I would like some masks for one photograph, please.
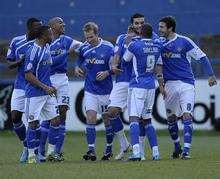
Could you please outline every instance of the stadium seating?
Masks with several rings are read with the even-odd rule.
[[[82,37],[81,29],[83,24],[88,21],[95,21],[101,25],[101,31],[104,37],[110,37],[115,36],[125,30],[129,22],[130,15],[135,12],[140,12],[144,13],[149,21],[157,28],[158,19],[162,16],[170,14],[175,16],[178,22],[178,31],[183,32],[186,34],[200,35],[205,34],[219,34],[220,29],[215,27],[220,26],[220,13],[219,9],[220,1],[215,1],[211,3],[205,0],[198,1],[196,0],[187,1],[167,0],[153,0],[141,1],[117,0],[107,1],[97,0],[89,1],[85,0],[77,1],[71,0],[67,1],[53,0],[43,1],[45,0],[31,1],[20,0],[13,3],[10,1],[2,1],[0,8],[0,22],[4,22],[4,26],[1,24],[1,35],[0,39],[9,39],[13,36],[22,34],[25,30],[25,23],[28,17],[35,16],[47,21],[51,16],[60,16],[64,18],[67,25],[67,33],[72,33],[73,36],[80,38]]]
[[[177,31],[184,34],[192,36],[194,39],[208,55],[211,59],[215,59],[215,61],[211,60],[211,62],[215,62],[214,68],[218,76],[220,76],[220,54],[219,49],[220,35],[220,28],[215,28],[220,26],[220,10],[219,12],[220,1],[215,0],[211,3],[205,0],[198,1],[198,0],[185,1],[169,0],[148,0],[144,1],[114,0],[109,1],[95,0],[91,1],[83,0],[78,1],[74,0],[65,1],[57,0],[53,0],[43,1],[45,0],[31,1],[20,0],[13,3],[10,1],[5,1],[1,2],[0,11],[0,20],[1,24],[0,31],[1,32],[0,39],[5,41],[0,45],[5,47],[0,52],[0,63],[2,63],[5,56],[9,40],[13,37],[24,33],[26,20],[30,17],[37,17],[41,19],[45,22],[50,18],[56,16],[61,16],[64,20],[66,24],[66,33],[76,39],[83,40],[82,28],[84,24],[89,21],[96,21],[100,27],[101,36],[114,42],[117,35],[125,31],[129,23],[130,15],[136,12],[140,12],[145,14],[147,21],[153,24],[156,33],[159,17],[167,15],[172,15],[176,17],[177,21]],[[7,69],[4,65],[1,64],[1,77],[6,78],[11,78],[15,75],[14,71],[5,73]],[[192,64],[197,76],[202,78],[203,74],[200,65]],[[72,68],[68,68],[68,73],[72,75]],[[73,61],[70,61],[71,65],[68,67],[72,67]]]

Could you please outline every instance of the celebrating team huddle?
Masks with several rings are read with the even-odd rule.
[[[113,156],[112,145],[115,134],[120,142],[120,152],[115,156],[115,160],[122,160],[129,154],[127,161],[138,161],[145,160],[144,144],[147,137],[152,151],[152,160],[161,160],[156,132],[152,124],[152,112],[157,84],[164,99],[167,116],[168,131],[174,144],[174,148],[171,158],[191,159],[189,154],[192,141],[193,128],[192,124],[195,93],[194,78],[190,63],[192,59],[199,60],[208,76],[209,87],[217,84],[215,76],[206,54],[190,39],[175,32],[176,24],[175,19],[170,16],[164,17],[159,20],[158,35],[153,30],[151,25],[145,22],[145,16],[136,12],[131,18],[131,23],[126,32],[118,37],[115,45],[99,37],[99,26],[93,22],[89,22],[84,25],[83,30],[85,40],[84,44],[65,35],[65,24],[61,18],[55,17],[49,20],[48,26],[42,25],[41,21],[35,18],[30,18],[27,22],[27,34],[12,39],[7,55],[7,59],[11,68],[17,67],[18,73],[15,83],[11,101],[11,115],[15,132],[23,144],[24,148],[19,161],[25,163],[38,163],[48,161],[58,162],[64,160],[62,149],[64,143],[66,114],[69,107],[69,89],[68,85],[67,68],[67,61],[70,54],[74,53],[78,55],[74,75],[85,78],[84,99],[86,114],[86,137],[88,148],[82,159],[93,161],[97,160],[95,145],[97,114],[101,114],[104,122],[105,128],[106,145],[101,160],[111,160]],[[130,141],[126,137],[120,113],[128,108]],[[180,117],[183,122],[183,147],[181,147],[177,122]],[[28,124],[26,128],[22,121],[23,112]],[[48,139],[47,153],[44,151]],[[113,75],[116,79],[113,85]]]

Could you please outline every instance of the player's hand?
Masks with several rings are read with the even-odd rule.
[[[122,72],[124,71],[122,70],[116,66],[112,66],[111,70],[112,70],[115,75],[118,75]]]
[[[167,96],[167,94],[165,90],[164,86],[161,86],[160,84],[159,89],[161,94],[162,94],[164,100]]]
[[[76,53],[76,51],[74,47],[73,47],[69,49],[68,52],[69,55],[72,56]]]
[[[101,71],[97,73],[96,76],[96,80],[100,80],[98,81],[104,80],[108,75],[109,77],[109,72],[107,71]]]
[[[79,67],[75,67],[74,74],[78,77],[83,77],[85,74],[83,70]]]
[[[16,62],[11,62],[8,67],[9,69],[13,69],[17,67],[22,65],[23,64],[25,59],[20,59],[18,60],[14,61]]]
[[[134,35],[131,33],[132,34],[127,34],[125,38],[125,44],[128,45],[131,41]]]
[[[216,85],[217,85],[217,81],[215,76],[213,75],[214,76],[210,76],[208,79],[208,83],[210,87]]]
[[[56,96],[57,91],[55,87],[52,87],[46,86],[44,89],[46,93],[52,97],[52,96]]]

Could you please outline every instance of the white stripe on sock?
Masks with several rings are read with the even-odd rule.
[[[178,143],[180,140],[179,136],[175,141],[174,139],[174,143]]]
[[[35,152],[34,154],[35,149],[28,149],[28,153],[29,157],[35,156]]]
[[[53,153],[54,151],[55,153],[55,145],[49,144],[48,143],[48,148],[47,155],[49,155]]]
[[[191,144],[189,143],[184,143],[184,147],[189,148],[191,147]]]
[[[140,153],[140,148],[139,144],[135,144],[134,146],[133,144],[133,154],[135,155]]]
[[[121,150],[120,148],[121,152],[122,151],[126,150],[129,144],[124,132],[124,130],[120,130],[122,131],[118,131],[116,134],[118,138],[120,145]]]
[[[95,147],[95,144],[88,144],[89,147]]]

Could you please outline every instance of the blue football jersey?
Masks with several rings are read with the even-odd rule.
[[[46,46],[42,47],[41,48],[38,44],[34,43],[28,50],[26,54],[25,65],[25,73],[30,72],[32,72],[35,77],[40,81],[46,85],[51,87],[51,83],[50,78],[52,61],[50,53],[49,45],[47,44]],[[30,97],[43,96],[48,94],[42,89],[37,87],[29,82],[27,82],[27,84],[25,88],[25,91],[26,97]]]
[[[67,71],[67,70],[68,50],[71,48],[75,48],[77,51],[77,49],[81,43],[77,41],[72,39],[72,38],[65,35],[61,35],[58,39],[56,39],[51,43],[50,48],[51,55],[53,63],[51,67],[51,75],[52,75],[56,73],[66,73]]]
[[[129,82],[131,78],[132,66],[132,62],[131,62],[125,66],[125,64],[124,66],[122,62],[121,64],[122,58],[127,48],[127,44],[126,46],[125,41],[126,34],[121,34],[123,35],[118,36],[118,38],[117,38],[114,50],[114,54],[119,56],[120,58],[119,68],[123,71],[118,75],[116,77],[116,83],[119,82]]]
[[[180,80],[186,83],[193,84],[194,84],[194,77],[191,66],[190,61],[191,63],[191,59],[199,60],[201,58],[206,56],[206,55],[192,40],[187,37],[176,34],[175,38],[172,39],[168,41],[169,40],[162,40],[163,44],[162,54],[163,68],[164,81],[173,80]]]
[[[85,43],[80,47],[79,52],[79,58],[77,62],[79,66],[83,66],[84,69],[86,73],[84,90],[91,93],[98,95],[103,95],[110,94],[113,85],[112,83],[112,79],[111,75],[110,75],[103,80],[100,81],[95,79],[98,72],[103,71],[110,70],[110,62],[114,54],[114,48],[112,44],[110,42],[100,39],[100,44],[94,47],[87,43]]]
[[[155,87],[155,79],[154,70],[155,64],[162,64],[161,55],[161,49],[162,47],[160,43],[158,43],[151,39],[140,39],[130,43],[123,57],[126,62],[132,61],[133,65],[132,78],[128,87],[135,88],[154,89]]]
[[[116,82],[130,82],[132,73],[132,62],[129,63],[125,65],[120,61],[120,62],[119,66],[122,71],[119,75],[116,76]],[[127,45],[125,43],[125,38],[127,34],[123,34],[119,36],[118,37],[116,41],[114,52],[117,55],[122,59],[125,52],[127,48]],[[159,37],[154,31],[153,34],[152,39],[158,39]],[[132,38],[132,41],[138,40],[141,38],[138,36]]]
[[[33,41],[27,41],[27,39],[26,35],[22,35],[22,36],[15,37],[11,42],[7,53],[7,59],[10,61],[14,61],[23,59],[23,60],[25,59],[25,55],[28,49],[33,43]],[[24,91],[26,83],[24,75],[24,62],[18,66],[17,71],[17,75],[14,84],[14,88],[17,89],[23,89]]]
[[[152,38],[154,40],[159,39],[159,36],[154,32],[153,31]]]

